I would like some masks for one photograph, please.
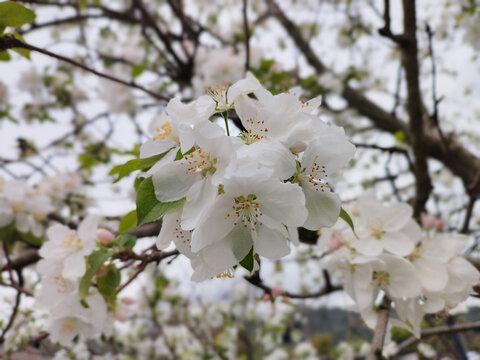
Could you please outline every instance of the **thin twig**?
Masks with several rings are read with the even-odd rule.
[[[245,69],[247,72],[250,68],[250,46],[249,42],[250,38],[250,34],[248,20],[248,14],[247,16],[248,10],[248,2],[247,0],[243,0],[243,10],[242,8],[243,20],[244,31],[245,41],[245,48],[246,52],[245,57]]]
[[[390,311],[391,301],[387,296],[385,296],[379,308],[377,316],[377,321],[372,342],[371,348],[366,360],[377,360],[382,358],[382,351],[385,339]]]
[[[169,100],[169,98],[148,89],[140,85],[133,81],[126,81],[104,73],[100,72],[72,59],[32,45],[22,41],[12,36],[7,35],[0,38],[0,51],[15,48],[21,48],[37,52],[68,63],[98,76],[133,88],[140,90],[148,94],[157,99],[167,101]]]

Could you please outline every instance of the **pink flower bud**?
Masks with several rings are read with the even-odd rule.
[[[97,239],[101,244],[105,245],[110,243],[114,241],[115,237],[115,235],[111,232],[105,229],[101,228],[98,228],[96,234]]]
[[[103,277],[101,276],[105,275],[106,271],[106,267],[103,265],[101,265],[98,269],[95,274],[98,277]]]
[[[290,150],[294,153],[299,153],[305,151],[306,147],[305,143],[304,143],[301,141],[296,141],[290,148]]]
[[[273,287],[271,291],[271,292],[273,296],[277,296],[283,294],[284,290],[281,288],[277,287]]]
[[[120,310],[122,309],[115,311],[115,318],[117,321],[124,322],[128,320],[128,313],[124,310]]]
[[[436,224],[435,226],[437,230],[442,230],[445,225],[445,224],[444,220],[440,219],[439,219]]]
[[[137,301],[134,298],[130,297],[123,297],[121,300],[123,304],[128,305],[132,305]]]
[[[342,243],[341,238],[339,235],[334,234],[332,235],[331,235],[327,241],[327,246],[330,251],[333,251],[339,248],[343,245],[343,241]]]
[[[432,229],[436,226],[437,220],[433,215],[425,213],[421,213],[420,217],[421,221],[422,227],[426,229]]]
[[[267,294],[267,293],[263,295],[263,300],[265,301],[269,301],[271,297],[270,298],[270,294]]]
[[[284,303],[288,303],[289,301],[288,297],[287,296],[283,296],[282,301]]]

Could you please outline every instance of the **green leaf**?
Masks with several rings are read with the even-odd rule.
[[[132,229],[132,228],[136,226],[137,222],[137,215],[136,210],[132,210],[124,216],[122,218],[119,223],[118,232],[120,234],[124,233]]]
[[[120,234],[117,239],[117,243],[121,246],[125,248],[131,249],[135,246],[136,242],[136,237],[130,234]]]
[[[131,77],[134,78],[135,78],[141,75],[145,70],[145,66],[143,65],[133,65],[131,69]]]
[[[253,245],[251,249],[249,252],[245,257],[244,259],[239,262],[242,267],[243,267],[250,272],[253,270],[254,266],[254,262]]]
[[[12,48],[12,50],[16,52],[22,56],[30,60],[30,50],[22,48]],[[19,34],[13,33],[6,33],[3,35],[8,35],[13,36],[18,39],[22,41],[24,41],[24,37]]]
[[[38,246],[42,245],[44,241],[43,237],[37,237],[35,236],[30,232],[26,233],[19,233],[20,238],[26,242],[31,245]]]
[[[11,58],[10,54],[6,50],[4,51],[0,51],[0,61],[9,61]]]
[[[16,230],[15,221],[12,221],[10,224],[4,227],[0,228],[0,241],[2,242],[11,243],[15,240],[15,236]]]
[[[194,150],[195,152],[195,147],[193,147],[186,152],[182,154],[181,149],[178,150],[176,156],[174,160],[175,161],[182,159],[184,156],[189,154],[193,152]]]
[[[97,271],[113,253],[111,250],[104,249],[100,249],[93,252],[89,255],[87,259],[87,263],[90,269],[94,270],[92,271]]]
[[[130,160],[123,164],[117,165],[110,170],[109,175],[118,175],[114,182],[115,183],[119,181],[122,178],[128,175],[132,172],[138,170],[144,170],[151,167],[158,161],[166,155],[168,151],[167,152],[146,158],[134,159]]]
[[[183,202],[185,198],[176,201],[163,203],[158,201],[155,195],[153,183],[151,177],[144,180],[140,185],[137,192],[136,204],[137,214],[137,225],[139,225],[156,220],[167,211],[174,208]]]
[[[19,27],[23,25],[34,21],[36,16],[34,12],[18,3],[11,1],[0,2],[0,25],[3,26],[15,27]]]
[[[399,130],[394,133],[394,137],[395,141],[401,144],[405,144],[406,143],[405,134],[402,130]]]
[[[348,213],[342,208],[341,208],[339,216],[349,225],[353,232],[355,232],[354,225],[353,221]]]
[[[105,300],[110,311],[115,308],[116,300],[117,288],[121,280],[121,276],[119,271],[114,264],[110,264],[106,269],[102,276],[97,277],[97,286],[100,293],[101,293]]]
[[[87,267],[86,273],[83,275],[79,283],[79,287],[78,289],[80,298],[83,299],[87,298],[89,288],[91,284],[92,279],[95,274],[96,271],[92,269],[89,267]]]

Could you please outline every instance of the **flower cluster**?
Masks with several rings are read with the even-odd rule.
[[[45,231],[45,227],[48,223],[47,216],[52,213],[60,214],[68,206],[71,212],[83,209],[85,198],[83,194],[82,183],[81,178],[74,174],[69,174],[61,176],[43,179],[41,183],[36,187],[32,187],[22,180],[15,180],[5,181],[0,178],[0,228],[12,226],[21,234],[32,236],[36,238],[41,238]]]
[[[102,295],[97,292],[89,292],[87,296],[82,298],[79,293],[79,284],[87,269],[85,258],[95,250],[96,246],[98,220],[97,216],[89,215],[79,224],[78,233],[63,225],[57,225],[50,227],[47,231],[47,240],[40,249],[39,253],[42,258],[37,265],[37,269],[42,278],[40,288],[35,292],[36,302],[50,312],[50,317],[46,328],[53,342],[58,342],[63,345],[70,345],[77,335],[83,339],[101,333],[108,332],[110,325],[107,305]]]
[[[346,139],[343,128],[327,125],[315,114],[322,99],[316,98],[303,103],[297,90],[277,95],[273,95],[261,86],[257,79],[250,75],[229,87],[218,87],[189,104],[184,104],[177,99],[171,100],[162,116],[154,120],[151,127],[153,138],[141,146],[141,157],[165,155],[142,176],[152,177],[156,199],[162,203],[177,202],[178,206],[166,212],[157,242],[159,249],[166,248],[173,239],[179,251],[190,258],[194,273],[192,278],[197,281],[207,279],[219,274],[230,276],[230,269],[249,256],[253,264],[253,254],[257,253],[268,258],[277,258],[287,255],[290,251],[287,239],[295,245],[298,241],[297,226],[313,230],[334,224],[340,213],[340,199],[333,191],[329,176],[348,162],[354,154],[354,146]],[[227,113],[230,118],[237,117],[243,128],[239,136],[229,136]],[[220,113],[224,116],[226,130],[210,119],[218,120]]]
[[[319,241],[320,248],[332,251],[324,259],[325,266],[332,271],[339,271],[345,280],[344,289],[355,302],[357,310],[361,313],[367,325],[374,328],[376,321],[375,303],[382,291],[394,304],[398,319],[391,320],[390,325],[404,327],[419,337],[421,320],[425,314],[452,308],[466,299],[479,279],[479,272],[472,264],[459,255],[469,237],[458,234],[439,233],[436,226],[429,226],[429,230],[423,234],[420,227],[412,218],[412,210],[409,205],[402,203],[385,206],[371,194],[365,194],[348,208],[352,215],[354,232],[345,222],[338,222],[334,227],[323,231]]]

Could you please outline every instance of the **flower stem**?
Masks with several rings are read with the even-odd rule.
[[[228,124],[227,111],[225,111],[224,113],[223,111],[223,115],[225,123],[225,124],[227,135],[228,136],[230,136],[229,128]]]

